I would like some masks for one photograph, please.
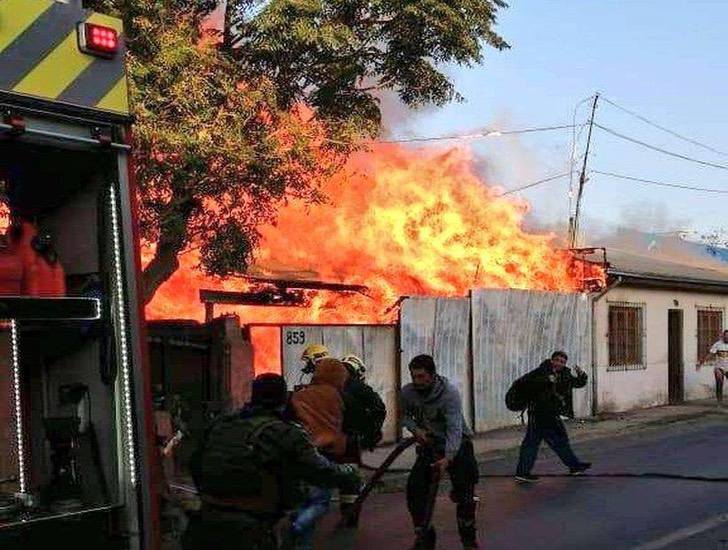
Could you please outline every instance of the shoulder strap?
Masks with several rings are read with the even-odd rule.
[[[280,422],[280,419],[276,418],[262,416],[252,418],[253,428],[249,433],[246,438],[245,443],[249,444],[255,440],[264,430],[275,423]]]

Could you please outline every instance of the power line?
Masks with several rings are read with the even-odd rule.
[[[676,183],[670,183],[646,179],[609,172],[597,170],[590,170],[591,173],[598,174],[610,177],[622,179],[651,185],[688,190],[712,193],[724,194],[728,194],[728,190],[724,189],[710,188],[706,188],[702,187]]]
[[[728,165],[724,165],[698,159],[664,149],[622,134],[595,122],[594,126],[621,139],[634,143],[644,147],[673,157],[703,165],[724,170],[728,170]]]
[[[693,139],[680,134],[650,120],[643,116],[620,105],[602,96],[603,101],[624,112],[636,118],[677,138],[707,150],[724,156],[728,156],[728,153],[726,153],[710,146]]]
[[[511,189],[500,194],[496,197],[502,197],[508,195],[534,187],[551,181],[565,177],[570,175],[570,172],[564,172],[566,173],[559,174],[542,179],[523,186],[517,188]]]
[[[375,143],[390,144],[424,142],[451,141],[459,141],[488,138],[491,137],[499,137],[509,135],[524,134],[569,129],[576,127],[583,126],[583,124],[579,125],[567,124],[569,125],[560,125],[530,128],[511,130],[491,130],[470,134],[458,134],[446,136],[420,137],[395,139],[389,140],[380,140]]]

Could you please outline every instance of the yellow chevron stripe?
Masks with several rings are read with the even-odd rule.
[[[95,107],[106,110],[110,110],[119,112],[128,113],[129,109],[128,104],[128,94],[126,78],[124,75]]]
[[[48,0],[0,0],[0,53],[4,50],[54,3]]]
[[[14,91],[26,94],[54,98],[58,97],[68,85],[76,79],[96,58],[83,53],[78,49],[76,28],[28,74],[15,86]],[[94,13],[85,21],[92,23],[114,27],[119,33],[122,29],[122,24],[120,20],[99,14]]]

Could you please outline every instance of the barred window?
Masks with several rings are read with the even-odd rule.
[[[619,304],[621,305],[609,305],[609,330],[608,334],[609,356],[609,366],[611,370],[624,370],[644,368],[643,347],[643,308],[639,305]]]
[[[697,358],[698,364],[707,358],[710,349],[713,344],[720,339],[723,328],[723,314],[722,310],[714,309],[698,309],[697,326],[697,337],[698,341],[697,350]]]

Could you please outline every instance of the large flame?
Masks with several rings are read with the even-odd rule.
[[[291,203],[282,209],[276,226],[262,228],[263,239],[254,270],[257,276],[291,279],[310,279],[364,285],[370,290],[365,295],[322,292],[312,295],[310,307],[301,308],[217,306],[216,313],[237,313],[245,323],[376,323],[393,321],[397,313],[392,307],[402,295],[464,296],[471,288],[510,288],[571,291],[580,288],[582,273],[576,273],[569,254],[555,249],[552,236],[527,233],[521,226],[529,205],[519,199],[499,197],[500,189],[488,186],[478,175],[470,151],[460,148],[445,150],[413,150],[394,145],[379,145],[370,151],[355,155],[340,174],[327,183],[325,190],[331,203],[318,206]],[[236,279],[220,280],[206,277],[197,269],[198,257],[193,252],[182,257],[180,270],[161,287],[147,309],[148,318],[204,318],[204,310],[199,301],[198,289],[245,290],[249,283]],[[265,360],[269,353],[256,353],[256,364],[263,370],[276,370],[276,363]],[[271,347],[270,336],[256,338],[258,350],[264,345]]]

